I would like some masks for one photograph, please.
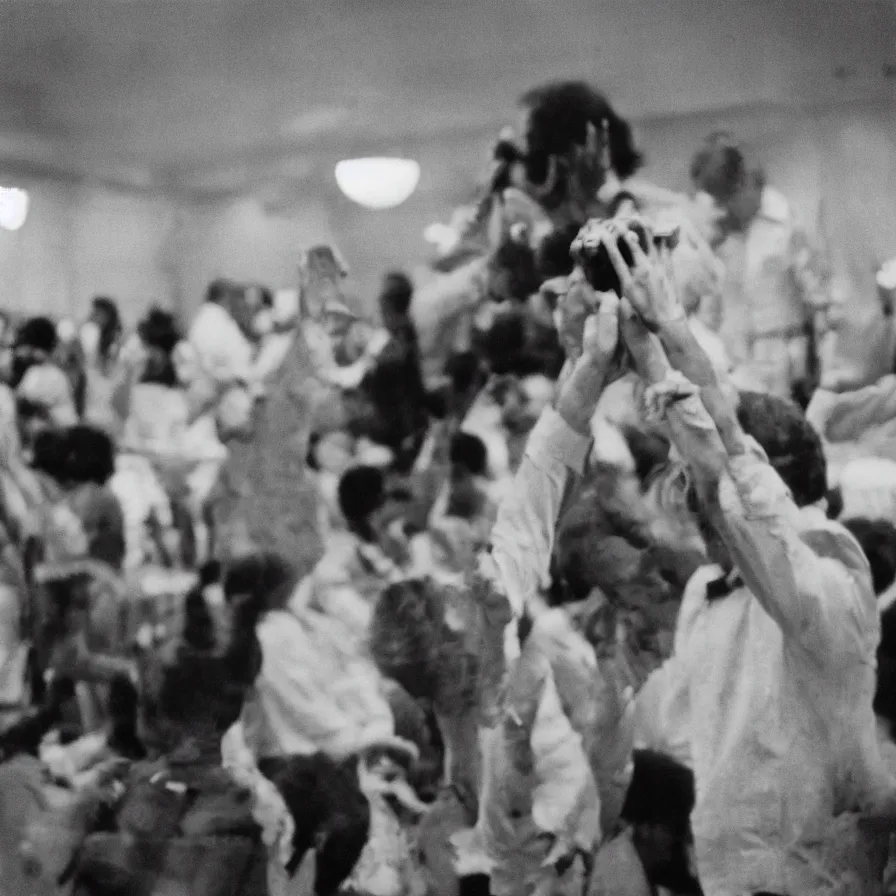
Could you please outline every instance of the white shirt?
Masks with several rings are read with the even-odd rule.
[[[220,382],[229,382],[234,380],[251,381],[254,355],[252,344],[229,313],[221,306],[212,302],[205,302],[197,312],[189,332],[189,341],[196,351],[200,365],[205,373]]]
[[[798,511],[781,479],[763,459],[748,455],[732,459],[720,489],[720,502],[730,534],[729,544],[746,585],[712,602],[706,598],[706,585],[721,575],[719,567],[701,568],[688,584],[679,617],[673,656],[645,687],[649,696],[641,701],[642,739],[645,702],[658,707],[657,714],[672,723],[650,746],[667,747],[695,771],[697,801],[692,820],[700,881],[707,896],[741,896],[759,891],[796,895],[875,892],[873,870],[867,867],[870,844],[860,838],[854,816],[876,789],[890,784],[877,744],[872,702],[875,686],[875,652],[879,637],[879,618],[866,558],[852,536],[815,507]]]

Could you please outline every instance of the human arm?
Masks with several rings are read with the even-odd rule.
[[[591,317],[584,341],[585,349],[581,357],[562,379],[554,408],[545,411],[531,435],[513,487],[501,503],[491,539],[491,556],[499,574],[500,582],[518,618],[525,606],[541,589],[546,578],[560,509],[576,476],[583,474],[591,446],[590,424],[603,390],[616,375],[615,360],[618,341],[618,300],[613,296],[601,301],[600,311]]]
[[[823,520],[807,532],[791,494],[758,445],[741,430],[733,399],[713,386],[706,357],[667,308],[674,306],[665,283],[643,253],[636,253],[635,275],[629,275],[628,289],[660,331],[660,340],[652,340],[638,314],[624,315],[623,329],[627,344],[654,393],[661,398],[675,360],[669,356],[663,371],[664,344],[674,345],[679,359],[690,345],[691,361],[678,367],[680,392],[673,396],[667,391],[659,409],[669,425],[676,447],[703,484],[701,497],[708,520],[721,537],[750,590],[791,641],[825,664],[848,662],[865,648],[874,607],[867,564],[854,542],[847,534]],[[697,395],[686,371],[711,384]]]

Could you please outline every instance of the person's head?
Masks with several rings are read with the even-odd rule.
[[[827,495],[827,467],[821,440],[796,403],[768,394],[742,390],[738,395],[737,418],[743,431],[758,443],[772,466],[789,490],[796,505],[801,508],[820,503]],[[731,568],[731,561],[721,534],[712,520],[712,515],[694,488],[690,486],[687,497],[688,509],[694,514],[711,559],[727,570]]]
[[[177,371],[173,358],[174,349],[182,339],[174,315],[157,308],[152,308],[138,326],[137,333],[146,352],[145,366],[141,378],[142,382],[174,387],[178,381]]]
[[[222,588],[228,612],[225,622],[226,633],[224,639],[226,643],[225,660],[231,666],[234,675],[252,681],[260,669],[261,651],[255,630],[260,620],[269,612],[284,609],[298,584],[299,575],[293,563],[275,552],[258,552],[238,557],[227,563],[223,571]]]
[[[525,180],[530,186],[545,188],[552,166],[557,166],[558,180],[547,194],[539,193],[539,201],[547,207],[556,206],[566,201],[591,202],[608,174],[599,160],[586,160],[585,166],[579,163],[578,155],[588,144],[589,130],[597,135],[599,156],[605,156],[611,170],[621,179],[629,178],[642,165],[642,156],[635,146],[631,126],[616,113],[605,96],[589,84],[581,81],[559,81],[537,86],[524,94],[520,102],[523,118],[521,140],[524,157]],[[571,191],[581,189],[584,196],[571,196]]]
[[[403,496],[388,489],[385,476],[378,468],[370,466],[356,466],[346,471],[339,481],[337,496],[339,508],[350,529],[357,535],[367,541],[375,541],[378,533],[384,532],[392,522],[400,518],[406,507],[406,500],[402,500]]]
[[[222,278],[213,281],[206,290],[205,301],[223,308],[234,320],[247,336],[253,336],[253,326],[256,310],[252,304],[252,297],[242,285],[234,281]]]
[[[458,432],[452,437],[449,456],[452,468],[472,476],[483,477],[488,474],[488,457],[486,445],[478,436],[464,432]]]
[[[843,521],[844,526],[850,531],[862,547],[871,568],[873,585],[876,594],[880,595],[891,587],[896,579],[896,526],[885,520],[874,520],[858,518]]]
[[[57,328],[53,321],[46,317],[31,317],[22,324],[17,333],[15,343],[15,348],[27,349],[50,357],[55,350],[59,342]]]
[[[633,841],[649,881],[653,886],[664,887],[680,893],[699,892],[688,863],[688,847],[692,839],[690,829],[690,816],[695,804],[695,785],[693,772],[667,755],[651,750],[635,750],[633,754],[633,775],[620,816],[633,828]]]
[[[467,396],[479,391],[485,383],[486,375],[479,358],[475,353],[467,351],[452,354],[447,360],[445,366],[445,373],[451,384],[451,390],[454,396]]]
[[[393,272],[386,275],[379,295],[379,305],[384,325],[389,329],[407,318],[410,311],[414,290],[412,282],[408,276],[400,272]]]
[[[690,176],[695,189],[709,196],[728,219],[729,225],[741,229],[747,225],[759,211],[765,179],[762,167],[750,156],[729,132],[718,131],[709,135],[693,157],[690,168]]]
[[[50,477],[60,484],[66,482],[69,471],[69,444],[67,432],[54,429],[44,429],[36,434],[32,443],[31,460],[31,465],[33,469]]]
[[[98,337],[96,349],[100,357],[107,358],[122,335],[122,324],[117,304],[113,299],[103,296],[98,296],[92,300],[89,321],[97,327]]]
[[[449,623],[449,592],[427,579],[409,579],[388,586],[377,599],[369,630],[369,641],[371,653],[380,671],[387,677],[395,681],[415,699],[431,701],[443,711],[451,706],[455,708],[474,693],[477,670],[475,658],[466,647],[463,633]]]
[[[504,238],[489,259],[487,288],[489,297],[493,302],[500,303],[507,301],[524,302],[537,291],[541,283],[537,270],[535,253],[528,243],[510,238]]]
[[[65,436],[66,448],[65,481],[74,484],[91,484],[106,485],[115,472],[115,447],[111,438],[102,430],[86,425],[78,425],[69,429]]]
[[[571,246],[581,230],[581,223],[574,221],[553,230],[541,241],[536,250],[536,267],[538,278],[541,283],[554,278],[568,276],[574,270],[574,262],[571,252]]]

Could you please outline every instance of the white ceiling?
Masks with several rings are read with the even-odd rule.
[[[643,118],[748,105],[798,105],[841,101],[860,96],[896,96],[896,5],[872,0],[443,0],[78,0],[9,0],[0,4],[0,169],[8,173],[92,178],[138,188],[217,195],[236,190],[309,183],[341,157],[358,153],[409,152],[435,141],[484,141],[513,116],[513,100],[523,89],[548,77],[583,76],[603,86],[626,115]]]

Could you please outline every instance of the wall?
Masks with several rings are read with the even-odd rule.
[[[106,188],[47,181],[15,181],[30,192],[31,206],[26,224],[15,234],[0,230],[0,306],[30,314],[47,313],[57,316],[82,316],[95,294],[115,296],[126,319],[133,324],[153,302],[182,312],[187,319],[200,300],[204,286],[217,275],[290,286],[296,280],[297,248],[317,239],[329,239],[328,219],[322,203],[303,203],[287,215],[267,213],[257,201],[248,200],[217,206],[199,206],[146,195],[123,193]]]
[[[117,297],[128,320],[135,320],[152,300],[173,306],[188,316],[200,300],[204,285],[215,275],[260,280],[275,286],[293,285],[299,249],[315,241],[335,238],[354,273],[352,288],[370,304],[383,271],[392,267],[407,268],[424,280],[427,249],[421,234],[428,223],[447,220],[452,206],[468,198],[469,185],[487,157],[488,143],[462,137],[425,144],[416,154],[424,170],[418,192],[401,209],[372,213],[350,204],[329,180],[321,179],[307,195],[300,190],[283,194],[276,207],[252,199],[201,206],[98,188],[45,182],[24,183],[31,192],[32,210],[26,225],[16,234],[0,232],[0,304],[62,314],[82,313],[90,297],[102,291]],[[874,313],[874,273],[880,262],[896,255],[896,218],[891,201],[896,194],[896,101],[880,99],[797,111],[757,108],[656,118],[638,124],[639,137],[649,156],[644,176],[663,185],[686,190],[688,161],[701,136],[716,128],[727,127],[753,143],[766,163],[770,179],[785,191],[811,224],[822,223],[843,285],[856,311],[845,351],[860,358]]]
[[[156,198],[118,193],[112,190],[48,181],[16,181],[30,192],[31,206],[26,224],[15,234],[0,230],[0,305],[31,314],[80,315],[93,295],[106,294],[117,297],[126,316],[132,320],[139,310],[154,301],[170,304],[174,295],[171,271],[166,260],[172,248],[168,240],[179,212],[173,203]]]

